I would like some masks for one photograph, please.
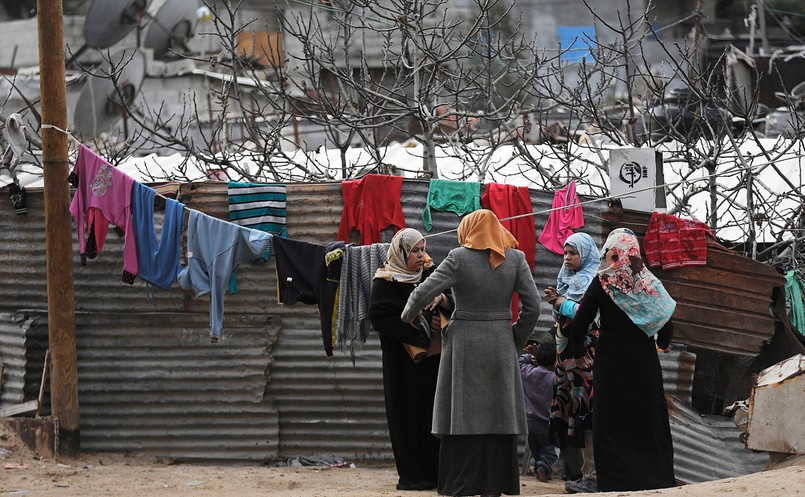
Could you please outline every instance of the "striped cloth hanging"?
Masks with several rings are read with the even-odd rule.
[[[278,235],[287,238],[286,223],[286,184],[266,184],[235,182],[228,182],[229,217],[231,222],[246,227]]]

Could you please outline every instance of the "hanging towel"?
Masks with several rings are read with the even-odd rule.
[[[551,211],[545,226],[538,240],[544,246],[553,253],[562,255],[564,242],[573,233],[573,229],[584,227],[583,212],[576,191],[575,180],[572,180],[569,184],[555,192]]]
[[[360,233],[361,245],[367,245],[380,242],[382,230],[391,225],[402,230],[406,225],[400,200],[403,181],[402,177],[383,175],[369,174],[358,180],[348,180],[342,181],[343,210],[337,238],[348,243],[351,230],[355,229]]]
[[[796,270],[789,270],[785,276],[786,281],[785,288],[785,293],[786,299],[790,307],[790,319],[791,323],[794,327],[801,335],[805,335],[805,311],[803,308],[803,291],[805,291],[805,282],[797,276]]]
[[[182,269],[178,276],[178,280],[182,288],[194,291],[197,297],[210,292],[210,332],[213,342],[217,342],[222,329],[224,293],[230,276],[241,263],[252,260],[265,251],[273,235],[264,232],[243,227],[207,215],[195,210],[190,210],[187,231],[187,266]]]
[[[432,222],[431,209],[452,212],[460,216],[473,212],[481,208],[480,194],[481,190],[481,183],[473,182],[464,182],[448,180],[432,179],[429,184],[429,189],[424,210],[422,214],[422,220],[426,231],[432,230]]]
[[[707,251],[707,235],[713,236],[709,226],[699,221],[680,218],[669,214],[654,212],[649,222],[643,244],[643,249],[646,256],[646,262],[650,268],[660,267],[665,270],[688,266],[699,266],[706,265]]]
[[[124,243],[124,255],[123,282],[133,283],[138,271],[138,267],[134,233],[132,228],[131,199],[132,190],[135,180],[110,164],[104,159],[82,144],[79,148],[78,157],[69,180],[77,187],[69,208],[74,219],[79,241],[79,252],[83,265],[87,258],[93,259],[102,251],[110,223],[123,230],[125,234]]]
[[[138,272],[137,277],[148,283],[163,289],[167,289],[176,281],[180,268],[181,235],[184,223],[184,205],[174,199],[167,199],[165,205],[165,212],[159,241],[157,237],[154,219],[154,202],[156,191],[135,181],[132,193],[132,205],[133,225],[138,263]]]
[[[532,203],[528,187],[521,187],[494,183],[486,184],[481,200],[481,204],[484,208],[494,212],[502,224],[518,240],[518,249],[524,252],[529,269],[533,270],[535,260],[536,244],[536,229],[533,215],[530,215],[509,220],[503,219],[526,214],[533,214]],[[519,299],[515,293],[512,300],[512,312],[513,320],[516,320],[519,313]]]
[[[354,364],[357,351],[366,341],[373,328],[368,317],[372,280],[377,269],[385,260],[389,246],[388,242],[362,246],[347,246],[342,261],[336,325],[336,343],[340,350],[348,350]]]

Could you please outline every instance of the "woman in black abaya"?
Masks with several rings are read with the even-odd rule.
[[[386,262],[377,271],[374,277],[369,308],[369,318],[380,336],[383,364],[383,377],[386,411],[390,437],[399,479],[396,490],[427,490],[436,488],[438,475],[439,441],[431,432],[433,404],[440,356],[427,356],[415,363],[405,345],[427,348],[431,337],[420,329],[402,321],[400,317],[411,291],[435,269],[425,250],[425,240],[417,230],[407,228],[397,232],[391,241]],[[432,311],[440,305],[446,310],[452,307],[449,297],[440,293],[428,308]]]
[[[584,344],[589,325],[600,311],[600,328],[593,370],[593,448],[599,491],[633,491],[674,487],[673,448],[658,351],[669,348],[673,333],[671,317],[676,305],[659,280],[644,266],[636,236],[631,230],[619,228],[609,235],[602,251],[602,258],[597,274],[582,298],[570,331],[570,337],[576,361],[584,362],[586,350]]]

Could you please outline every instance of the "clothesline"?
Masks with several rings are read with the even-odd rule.
[[[656,189],[675,186],[686,183],[690,183],[717,177],[733,175],[733,174],[747,170],[769,165],[775,163],[770,161],[742,167],[725,172],[719,173],[715,173],[692,179],[687,179],[674,182],[665,183],[654,186],[650,186],[619,194],[601,197],[577,203],[570,206],[564,206],[540,210],[529,213],[521,214],[500,219],[500,221],[507,221],[541,214],[550,213],[554,211],[562,210],[577,206],[581,206],[606,200],[625,198],[632,197],[634,194]],[[424,238],[427,238],[456,232],[457,228],[453,229],[424,235]]]
[[[686,179],[674,182],[669,182],[654,186],[650,186],[619,194],[596,198],[578,203],[573,205],[581,206],[607,200],[626,198],[632,197],[634,194],[657,189],[676,186],[687,183],[691,183],[718,177],[734,175],[736,173],[773,164],[773,160],[757,164],[749,165],[728,171],[719,173],[710,174],[692,179]],[[508,221],[550,212],[567,209],[573,206],[561,206],[508,217],[500,219],[502,221]],[[77,146],[82,145],[70,132],[51,124],[42,124],[41,128],[53,129],[64,134]],[[424,235],[425,239],[437,236],[456,232],[457,228]],[[155,195],[165,200],[170,198],[157,192]]]

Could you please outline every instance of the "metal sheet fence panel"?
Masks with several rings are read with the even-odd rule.
[[[26,357],[25,334],[31,323],[30,319],[23,315],[16,313],[1,313],[0,318],[0,364],[2,364],[2,389],[0,389],[0,408],[7,408],[21,403],[27,400],[24,393],[26,367],[27,363]]]
[[[689,345],[731,354],[750,356],[757,355],[765,341],[771,339],[775,332],[774,321],[770,313],[773,289],[784,285],[784,278],[771,266],[749,259],[710,240],[707,249],[707,266],[690,266],[664,271],[658,268],[651,270],[663,283],[678,303],[674,316],[674,340]],[[625,210],[617,215],[620,225],[630,227],[641,239],[645,234],[652,213]]]
[[[184,457],[247,459],[315,454],[333,454],[345,457],[391,458],[383,401],[380,345],[375,336],[369,338],[353,363],[348,354],[336,350],[334,358],[326,358],[322,349],[317,308],[308,305],[278,306],[274,260],[258,265],[245,264],[237,271],[238,293],[225,298],[224,341],[212,349],[205,340],[210,301],[174,287],[169,291],[156,290],[153,301],[147,298],[147,289],[140,281],[133,286],[121,283],[122,239],[112,231],[100,257],[81,266],[75,253],[77,332],[79,339],[79,390],[82,426],[82,446],[88,450],[154,450]],[[8,235],[0,241],[0,310],[46,309],[43,202],[41,192],[30,191],[28,217],[14,215],[7,197],[0,196],[0,224]],[[290,238],[323,244],[335,239],[342,210],[340,183],[288,184],[288,231]],[[227,220],[226,183],[183,184],[182,199],[190,207]],[[428,250],[438,263],[456,244],[457,217],[454,213],[434,211],[432,233],[449,233],[428,237]],[[408,226],[423,230],[421,218],[429,182],[406,179],[401,201]],[[539,290],[554,284],[562,259],[537,243],[534,276]],[[585,205],[585,230],[600,244],[605,230],[602,216],[604,201]],[[552,192],[531,191],[537,237],[546,223],[553,198]],[[547,332],[553,323],[546,302],[536,331]],[[683,392],[687,390],[686,377],[669,380]],[[276,345],[263,323],[269,322],[278,330]],[[680,357],[663,368],[686,367]],[[384,231],[384,242],[389,240],[393,230]],[[44,351],[46,339],[37,346]]]
[[[758,472],[764,469],[769,457],[769,453],[749,451],[739,439],[741,432],[732,419],[723,416],[701,415],[687,405],[681,402],[670,402],[669,412],[674,450],[675,477],[685,483],[694,483],[714,480]]]
[[[141,450],[165,456],[186,459],[233,459],[268,460],[276,458],[278,453],[279,426],[277,412],[265,390],[272,362],[271,352],[279,336],[280,318],[250,315],[229,317],[224,321],[226,334],[220,345],[211,345],[207,330],[208,318],[206,314],[178,313],[137,313],[128,314],[80,313],[76,318],[78,381],[82,449],[90,451],[118,451]],[[47,320],[44,314],[31,325],[30,339],[29,354],[37,356],[40,365],[44,354],[42,337],[47,338]]]

